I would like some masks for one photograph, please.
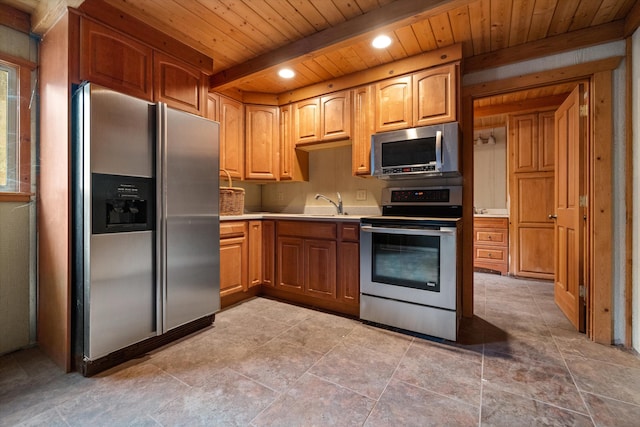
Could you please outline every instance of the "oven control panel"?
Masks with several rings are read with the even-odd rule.
[[[425,205],[432,205],[453,206],[462,205],[462,186],[438,186],[436,187],[404,187],[384,188],[382,194],[382,205],[414,205],[418,206]]]

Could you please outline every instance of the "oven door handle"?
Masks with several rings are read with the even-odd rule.
[[[438,230],[414,228],[400,228],[380,227],[367,225],[363,225],[359,228],[364,232],[392,234],[407,235],[436,236],[442,236],[453,235],[457,232],[455,227],[443,227]]]

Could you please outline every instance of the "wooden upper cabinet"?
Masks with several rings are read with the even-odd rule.
[[[154,97],[156,101],[165,102],[168,106],[195,114],[200,115],[204,115],[205,111],[206,97],[206,80],[203,73],[194,67],[167,55],[158,52],[154,52]]]
[[[509,122],[509,142],[512,146],[511,152],[512,160],[512,173],[530,172],[534,172],[538,171],[538,117],[537,113],[530,113],[511,116]]]
[[[351,90],[343,91],[324,96],[320,98],[320,115],[321,133],[320,138],[324,141],[329,141],[347,139],[351,138]]]
[[[314,98],[294,103],[294,136],[296,145],[308,143],[315,143],[321,139],[320,134],[321,129],[320,122],[320,98]]]
[[[353,115],[352,163],[352,174],[358,176],[364,176],[371,175],[371,162],[370,158],[371,152],[371,136],[373,132],[373,121],[372,117],[373,113],[373,89],[371,85],[367,85],[354,90]]]
[[[292,106],[291,104],[280,107],[280,138],[279,155],[280,159],[279,166],[279,174],[280,180],[291,180],[294,178],[293,167],[293,160],[295,147],[294,145],[292,131]]]
[[[244,179],[244,108],[242,103],[224,96],[220,96],[219,116],[220,126],[220,168],[228,171],[233,178]]]
[[[86,19],[80,19],[80,62],[79,66],[80,80],[93,82],[126,94],[151,101],[153,100],[152,80],[153,72],[153,52],[151,48],[121,33]]]
[[[219,121],[219,114],[220,96],[214,93],[208,93],[207,98],[206,117],[210,119],[210,120]]]
[[[278,162],[279,140],[279,122],[278,118],[279,108],[276,106],[254,105],[245,105],[245,179],[277,180],[280,167]]]
[[[457,117],[457,104],[456,99],[457,89],[457,67],[455,63],[441,67],[437,67],[420,72],[413,75],[414,126],[421,126],[441,123],[455,121]]]
[[[375,86],[375,132],[381,132],[406,128],[411,127],[413,122],[412,81],[411,75],[389,79],[379,82]]]
[[[555,120],[555,111],[548,111],[539,114],[538,119],[538,134],[539,138],[538,147],[538,157],[539,161],[538,170],[543,171],[553,171],[555,168],[554,136]]]

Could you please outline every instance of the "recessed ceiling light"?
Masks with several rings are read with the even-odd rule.
[[[283,78],[289,79],[294,77],[295,75],[294,71],[288,68],[284,68],[280,70],[279,69],[278,75]]]
[[[391,43],[391,38],[388,36],[384,35],[380,35],[375,38],[372,42],[372,46],[376,48],[381,49],[388,47]]]

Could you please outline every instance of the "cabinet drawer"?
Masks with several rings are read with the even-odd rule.
[[[482,228],[503,229],[508,229],[508,218],[492,217],[474,217],[474,228]]]
[[[475,229],[475,243],[502,245],[507,245],[507,230],[493,229]]]
[[[243,221],[236,221],[232,222],[220,222],[220,238],[243,237],[246,232],[246,223]]]
[[[506,248],[475,247],[475,259],[479,261],[493,261],[499,263],[506,262],[507,258],[507,252]]]
[[[278,236],[286,235],[304,238],[336,239],[337,239],[337,225],[333,222],[292,221],[279,221],[277,227]]]
[[[346,241],[359,242],[359,224],[355,223],[342,223],[339,225],[340,239]]]

